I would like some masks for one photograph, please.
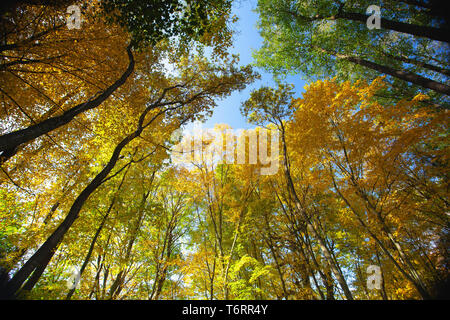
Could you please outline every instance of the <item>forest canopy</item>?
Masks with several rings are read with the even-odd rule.
[[[367,9],[374,1],[306,0],[257,0],[256,11],[263,45],[254,52],[252,65],[243,65],[232,51],[237,19],[232,0],[94,0],[6,0],[0,5],[0,299],[154,300],[195,299],[222,300],[272,300],[437,299],[445,297],[450,283],[449,151],[450,23],[439,0],[382,1],[380,16],[373,17]],[[224,122],[190,137],[184,128],[209,119],[219,101],[236,93],[243,99],[239,109],[252,130],[234,130]],[[260,79],[262,70],[273,75],[275,83],[244,91]],[[292,74],[309,83],[301,89],[285,81]],[[379,19],[380,28],[368,28],[368,18]],[[67,26],[81,18],[79,28]]]

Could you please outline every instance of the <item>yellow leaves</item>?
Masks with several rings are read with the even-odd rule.
[[[395,106],[382,106],[377,102],[370,99],[376,91],[383,87],[383,77],[375,79],[370,85],[359,80],[353,84],[349,82],[337,83],[335,79],[318,81],[309,85],[302,98],[292,101],[295,111],[292,125],[288,126],[288,145],[292,151],[294,158],[304,162],[307,157],[321,161],[329,157],[326,150],[341,150],[346,145],[349,161],[359,161],[363,159],[378,158],[382,154],[389,154],[392,159],[428,135],[432,133],[430,120],[438,118],[426,108],[422,108],[415,112],[411,111],[416,103],[428,99],[424,94],[418,94],[412,101],[401,101]],[[440,115],[440,119],[446,118]]]
[[[415,289],[410,282],[406,282],[406,281],[402,283],[403,286],[398,287],[395,291],[396,298],[400,300],[406,300],[417,299],[419,298]]]
[[[252,257],[248,255],[243,255],[239,260],[234,263],[232,267],[232,271],[230,275],[232,278],[236,277],[243,268],[247,267],[252,269],[251,275],[248,281],[251,285],[253,283],[261,277],[268,276],[274,273],[275,271],[272,266],[268,265],[266,266],[262,265],[259,261]]]
[[[242,268],[247,265],[252,265],[256,263],[257,265],[258,261],[253,258],[247,255],[244,255],[233,265],[232,274],[237,274],[241,269]]]
[[[237,57],[227,55],[228,32],[219,29],[227,20],[221,15],[201,40],[215,46],[220,62],[215,65],[203,58],[192,55],[178,56],[168,42],[136,54],[136,72],[101,106],[78,116],[74,122],[32,146],[26,146],[24,153],[6,168],[14,180],[37,192],[40,198],[32,199],[13,186],[4,173],[0,193],[0,230],[14,246],[35,249],[58,224],[84,186],[104,167],[118,142],[135,129],[144,109],[159,99],[164,88],[176,85],[161,101],[167,106],[173,106],[201,91],[205,96],[154,120],[151,125],[125,148],[111,175],[118,174],[92,194],[82,214],[64,240],[53,267],[64,259],[82,261],[95,231],[110,207],[111,213],[94,249],[94,257],[86,270],[86,279],[93,281],[100,265],[114,276],[127,268],[126,290],[140,298],[149,293],[138,292],[164,267],[168,267],[164,299],[176,284],[174,275],[181,275],[182,297],[198,297],[205,292],[215,298],[225,297],[228,288],[231,298],[278,298],[285,284],[290,297],[318,297],[311,287],[311,276],[330,271],[315,234],[310,233],[311,221],[330,248],[346,274],[356,275],[355,262],[365,264],[379,257],[386,273],[400,279],[397,288],[391,284],[389,292],[401,298],[416,297],[415,289],[397,273],[391,259],[378,247],[385,244],[397,263],[404,263],[386,234],[386,228],[408,250],[421,242],[430,243],[435,231],[423,222],[443,216],[444,200],[449,196],[444,179],[448,157],[447,137],[448,113],[424,107],[428,97],[421,94],[393,105],[383,105],[375,100],[377,91],[384,87],[383,76],[372,81],[340,82],[335,78],[322,80],[310,84],[301,98],[294,98],[289,85],[257,90],[244,106],[248,118],[262,126],[255,129],[260,134],[268,121],[270,130],[286,129],[288,173],[282,166],[284,154],[279,155],[280,169],[277,174],[261,178],[255,171],[262,163],[239,166],[218,164],[210,157],[197,158],[189,168],[171,166],[167,158],[172,142],[168,139],[184,120],[200,119],[214,108],[214,98],[224,96],[257,78],[250,68],[236,69]],[[24,108],[20,110],[5,94],[1,117],[19,127],[31,123],[24,111],[34,119],[42,121],[94,96],[119,77],[129,62],[124,50],[130,38],[117,26],[105,28],[101,20],[87,20],[81,32],[57,31],[49,38],[42,38],[39,46],[23,46],[18,52],[28,58],[55,57],[49,62],[26,65],[14,75],[10,73],[0,78],[0,86]],[[225,147],[227,125],[219,124],[214,129],[223,139],[205,138],[207,146]],[[146,115],[144,124],[161,112],[163,108],[155,108]],[[116,188],[129,167],[130,172],[116,198]],[[416,250],[410,250],[414,266],[422,263]],[[156,150],[146,161],[122,167]],[[53,215],[48,227],[41,224],[49,212]],[[15,251],[8,260],[20,259],[20,251]],[[149,197],[141,204],[142,192],[149,192]],[[39,160],[28,166],[27,159]],[[24,205],[19,200],[20,196],[27,199]],[[60,207],[50,212],[56,202]],[[71,159],[65,148],[75,155]],[[416,240],[408,232],[417,233]],[[136,241],[128,246],[133,235]],[[21,234],[25,228],[26,240]]]

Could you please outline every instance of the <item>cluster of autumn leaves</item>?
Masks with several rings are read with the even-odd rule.
[[[259,77],[250,67],[238,67],[236,58],[228,55],[229,37],[208,33],[180,47],[179,39],[165,39],[152,46],[129,48],[130,33],[119,25],[105,21],[96,14],[87,14],[81,30],[69,30],[60,26],[64,19],[58,6],[22,6],[4,22],[0,72],[0,112],[2,164],[0,175],[0,287],[2,298],[55,299],[409,299],[435,297],[437,286],[448,278],[448,110],[429,105],[425,94],[389,103],[381,103],[375,94],[385,87],[384,80],[343,82],[334,78],[311,83],[299,99],[288,85],[254,90],[241,109],[251,124],[280,132],[279,170],[273,175],[259,175],[262,164],[223,164],[206,157],[194,158],[188,166],[171,164],[170,153],[176,142],[171,134],[186,123],[206,118],[212,111],[216,100],[243,88]],[[381,289],[368,290],[366,267],[377,264],[381,271]],[[6,144],[38,130],[41,134],[10,147]],[[46,131],[41,124],[59,122],[67,122]],[[203,53],[204,45],[213,46],[213,55],[207,58]],[[221,19],[210,30],[225,30]],[[214,129],[225,135],[227,125],[219,125]]]

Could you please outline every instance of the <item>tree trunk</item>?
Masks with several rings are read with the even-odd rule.
[[[433,65],[404,56],[398,56],[390,54],[384,51],[380,51],[380,53],[390,59],[392,59],[417,66],[423,68],[445,75],[450,76],[450,70],[437,66]]]
[[[67,232],[77,218],[84,204],[92,193],[104,182],[104,180],[114,167],[118,160],[121,152],[124,147],[135,138],[140,135],[143,130],[142,123],[150,108],[147,108],[141,116],[140,123],[137,130],[129,135],[117,145],[108,163],[103,169],[88,185],[80,194],[76,199],[70,209],[68,214],[64,220],[48,239],[44,243],[22,267],[8,283],[8,289],[9,293],[15,295],[22,285],[33,272],[38,269],[45,268],[55,253],[60,243]],[[30,291],[36,282],[34,276],[34,280],[27,287]],[[41,274],[37,274],[38,279]]]
[[[95,246],[97,240],[102,230],[117,199],[117,196],[123,184],[130,167],[129,165],[126,170],[118,187],[109,206],[107,211],[103,217],[101,223],[97,229],[89,247],[88,252],[80,269],[79,274],[80,280],[83,273],[89,262]],[[70,300],[76,289],[76,286],[67,293],[66,300]]]
[[[330,268],[326,267],[324,274],[324,279],[323,279],[325,287],[326,287],[326,299],[329,300],[335,300],[334,293],[334,289],[331,272]]]
[[[141,225],[145,215],[145,204],[150,193],[150,191],[143,193],[142,201],[139,208],[138,217],[134,226],[131,232],[131,237],[128,242],[127,249],[125,255],[125,264],[127,264],[131,257],[132,250],[135,242],[139,233],[139,229]],[[123,288],[123,284],[127,273],[124,267],[120,271],[112,285],[110,289],[110,293],[109,294],[111,300],[118,296]],[[156,172],[154,170],[152,177],[152,182]]]
[[[377,248],[376,246],[375,250],[378,266],[380,267],[381,275],[381,295],[383,300],[388,300],[388,298],[385,287],[385,282],[382,265],[381,266],[380,256]]]
[[[353,207],[348,200],[340,191],[335,181],[334,175],[330,165],[330,172],[333,182],[334,187],[336,191],[340,197],[346,204],[350,209],[360,223],[365,229],[369,234],[376,242],[394,264],[404,277],[412,283],[424,300],[425,299],[429,299],[429,295],[427,291],[419,281],[413,276],[406,271],[397,261],[392,255],[383,243],[372,231],[369,227],[362,219]]]
[[[339,59],[346,60],[353,63],[366,67],[384,74],[390,75],[394,77],[414,84],[424,88],[430,89],[436,92],[450,96],[450,86],[441,83],[408,71],[397,70],[388,66],[378,64],[361,58],[332,52],[315,46],[313,47],[324,53],[332,55]]]
[[[444,19],[446,22],[448,26],[449,23],[449,18],[447,14],[446,16],[447,9],[445,5],[445,1],[443,0],[430,0],[426,3],[422,1],[416,0],[397,0],[398,2],[402,2],[412,6],[421,7],[429,10],[420,10],[422,11],[426,14],[433,17],[441,19]]]
[[[381,18],[381,28],[387,29],[395,31],[402,33],[409,34],[418,37],[423,37],[438,41],[450,43],[450,31],[443,28],[438,28],[418,25],[395,21],[383,18]],[[344,19],[361,22],[365,24],[370,16],[365,14],[350,12],[344,12],[344,11],[337,14],[336,17],[338,19]]]
[[[318,242],[324,256],[333,273],[338,281],[345,295],[348,300],[353,300],[353,297],[346,281],[342,274],[336,267],[332,258],[332,256],[321,235],[317,231],[314,227],[312,223],[310,218],[303,208],[300,200],[295,189],[290,172],[285,136],[284,127],[280,120],[281,126],[281,134],[283,147],[284,163],[285,175],[287,179],[288,187],[293,196],[295,202],[295,206],[298,211],[303,217],[305,221],[307,229]]]
[[[131,46],[127,46],[127,51],[129,59],[129,64],[127,69],[118,80],[109,87],[94,98],[86,102],[80,104],[66,111],[61,115],[50,118],[36,124],[30,126],[24,129],[19,130],[0,136],[0,164],[2,164],[15,155],[20,146],[67,124],[71,121],[78,115],[86,111],[97,107],[109,97],[122,85],[123,85],[134,70],[135,63],[133,55],[131,50]]]
[[[278,274],[281,282],[283,293],[284,298],[287,300],[289,299],[289,294],[287,291],[283,275],[280,264],[278,260],[272,240],[272,236],[270,230],[270,228],[266,214],[263,216],[265,217],[266,227],[268,231],[268,237],[264,237],[264,239],[269,248],[275,263]]]

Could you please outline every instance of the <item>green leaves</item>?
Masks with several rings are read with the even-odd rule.
[[[181,44],[186,41],[195,40],[199,40],[217,21],[217,16],[228,14],[231,7],[231,1],[228,0],[200,1],[187,0],[189,1],[171,0],[167,1],[155,0],[102,0],[100,6],[109,17],[110,21],[118,23],[131,33],[132,39],[132,45],[136,48],[148,46],[152,46],[164,39],[171,39],[175,37],[179,38]]]
[[[431,80],[444,84],[449,80],[449,76],[444,69],[437,73],[435,67],[448,69],[449,61],[447,44],[429,39],[388,29],[386,24],[380,29],[369,30],[366,26],[365,13],[367,7],[373,3],[369,1],[347,1],[343,2],[327,0],[305,1],[283,0],[259,0],[257,10],[260,16],[258,27],[264,40],[263,46],[254,54],[256,64],[272,72],[281,79],[288,73],[299,74],[308,81],[314,81],[326,77],[336,77],[341,80],[351,80],[362,78],[373,80],[383,72],[342,58],[344,56],[356,57],[403,72],[421,75]],[[416,6],[396,1],[384,1],[381,7],[383,19],[410,24],[411,30],[416,22],[418,27],[437,26],[443,31],[449,28],[436,13]],[[440,104],[448,104],[448,99],[442,94],[425,89],[420,85],[400,79],[392,74],[387,80],[393,85],[380,94],[380,99],[384,102],[391,102],[403,97],[411,99],[420,90],[429,94],[431,99]],[[347,12],[363,15],[359,21]]]
[[[289,108],[293,94],[293,85],[281,84],[277,89],[267,87],[263,87],[252,92],[249,99],[242,104],[241,109],[242,114],[247,117],[251,123],[259,125],[264,125],[269,122],[278,125],[282,119],[287,119],[291,116],[291,111]]]

